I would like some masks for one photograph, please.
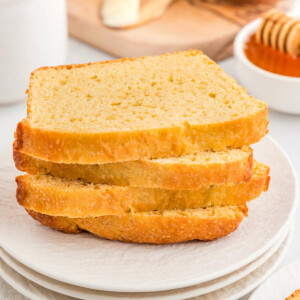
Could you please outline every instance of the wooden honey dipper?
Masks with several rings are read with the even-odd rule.
[[[275,9],[272,9],[266,13],[263,17],[262,21],[256,33],[256,38],[257,42],[261,43],[274,49],[279,50],[292,56],[300,56],[300,19],[288,16],[282,12]]]

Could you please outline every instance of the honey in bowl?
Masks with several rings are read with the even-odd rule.
[[[247,58],[255,65],[267,71],[277,74],[288,76],[296,77],[300,77],[300,57],[291,56],[290,54],[282,52],[283,51],[273,49],[273,48],[257,42],[255,35],[254,33],[245,44],[244,52]]]
[[[257,66],[267,71],[282,75],[296,77],[300,77],[300,20],[296,18],[288,16],[282,12],[276,9],[272,9],[265,13],[257,30],[248,40],[245,45],[244,51],[248,59]]]

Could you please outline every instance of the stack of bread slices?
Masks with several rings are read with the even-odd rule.
[[[211,60],[199,51],[193,50],[152,57],[126,59],[88,64],[41,68],[32,73],[28,93],[28,117],[19,123],[15,134],[14,157],[17,169],[28,173],[17,178],[17,200],[33,218],[45,225],[67,233],[78,233],[85,230],[107,239],[141,243],[165,244],[193,240],[211,240],[225,236],[234,231],[247,214],[246,202],[252,200],[268,189],[269,177],[269,168],[263,164],[254,160],[250,144],[257,142],[268,132],[267,105],[251,96]]]

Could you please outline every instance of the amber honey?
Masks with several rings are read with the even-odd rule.
[[[249,60],[258,67],[270,72],[277,74],[288,76],[296,77],[300,77],[300,57],[293,57],[290,55],[274,49],[257,42],[254,33],[245,44],[244,52]]]

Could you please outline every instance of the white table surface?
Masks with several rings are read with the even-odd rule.
[[[294,165],[298,174],[300,174],[300,115],[298,116],[284,114],[270,110],[269,113],[270,126],[269,124],[270,135],[276,139],[286,151]],[[13,142],[13,134],[17,124],[22,118],[26,116],[26,102],[24,96],[24,102],[11,106],[0,106],[0,149]],[[112,57],[96,49],[71,38],[69,40],[69,50],[67,59],[67,63],[81,63],[99,61],[113,58]],[[295,234],[290,248],[282,264],[282,266],[300,258],[300,208],[298,205],[295,221]],[[27,299],[9,287],[0,277],[0,299],[14,299],[22,300]],[[234,59],[230,58],[220,63],[221,67],[232,76],[236,78]],[[299,10],[300,6],[299,0]]]

